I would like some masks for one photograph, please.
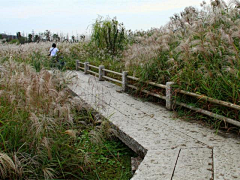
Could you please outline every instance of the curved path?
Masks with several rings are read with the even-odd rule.
[[[121,133],[126,135],[126,137],[121,136],[123,141],[129,145],[133,150],[146,155],[132,179],[135,180],[222,180],[240,180],[240,138],[231,136],[221,132],[216,136],[215,131],[195,123],[187,122],[179,119],[173,118],[173,113],[168,111],[163,107],[147,102],[144,102],[129,95],[121,92],[121,87],[115,85],[106,81],[98,81],[98,79],[90,75],[85,75],[81,72],[70,72],[77,75],[74,79],[74,83],[68,87],[82,99],[97,111],[110,120],[110,122],[116,126]]]

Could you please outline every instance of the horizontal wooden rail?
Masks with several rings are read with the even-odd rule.
[[[133,79],[131,80],[140,81],[138,80],[140,79],[133,76],[127,76],[128,79]]]
[[[90,70],[86,71],[96,75],[96,76],[100,75],[98,73]]]
[[[148,84],[158,87],[165,89],[166,89],[166,85],[156,83],[149,81],[144,82],[147,84]],[[137,81],[140,81],[140,79],[133,76],[127,76],[127,78]]]
[[[158,87],[165,89],[166,89],[166,85],[154,83],[155,82],[145,82],[148,84]]]
[[[152,96],[154,96],[158,98],[166,100],[166,96],[164,96],[154,93],[151,92],[146,90],[141,90],[135,86],[131,85],[126,85],[129,87],[133,89],[138,90]]]
[[[232,104],[232,103],[219,100],[212,98],[202,95],[197,94],[195,93],[189,92],[182,90],[181,90],[177,92],[179,92],[179,93],[191,96],[196,97],[200,99],[201,99],[217,104],[225,106],[231,108],[238,110],[240,110],[240,106],[235,104]]]
[[[176,104],[192,110],[196,111],[196,112],[204,114],[211,117],[216,118],[225,122],[227,122],[236,126],[240,127],[240,122],[229,118],[225,117],[221,115],[216,114],[206,110],[200,109],[202,108],[197,108],[190,105],[184,104],[186,103],[176,102]]]
[[[99,67],[88,64],[88,66],[96,69],[99,69]]]
[[[103,71],[111,73],[122,76],[122,73],[117,72],[106,69],[102,69]]]
[[[175,83],[173,82],[169,82],[165,85],[149,81],[143,83],[147,84],[165,89],[166,89],[166,96],[161,95],[151,92],[147,90],[142,90],[139,88],[133,85],[127,84],[127,79],[130,79],[136,81],[140,81],[140,78],[139,78],[132,76],[127,76],[126,72],[121,73],[106,69],[104,69],[104,66],[99,66],[99,67],[91,65],[87,62],[86,63],[82,63],[78,61],[76,61],[76,69],[80,68],[78,69],[84,70],[85,73],[89,72],[99,77],[99,80],[102,80],[102,78],[121,84],[122,84],[123,89],[126,89],[123,87],[128,87],[139,91],[158,98],[166,100],[166,108],[170,110],[172,110],[173,105],[174,103],[173,99],[174,89],[175,88],[171,86]],[[175,103],[175,104],[195,111],[209,116],[229,123],[234,125],[240,127],[240,122],[211,112],[200,108],[197,108],[193,106],[184,103],[178,102]],[[176,92],[182,94],[187,95],[210,102],[227,107],[238,110],[240,110],[240,106],[232,103],[223,101],[208,97],[207,96],[181,90],[176,89]],[[122,81],[109,77],[104,75],[103,71],[107,72],[122,76]],[[91,67],[99,70],[99,73],[89,70],[89,67]],[[84,64],[84,68],[79,66]]]
[[[103,78],[104,78],[111,81],[121,84],[122,84],[122,81],[117,80],[109,77],[107,76],[103,76]]]

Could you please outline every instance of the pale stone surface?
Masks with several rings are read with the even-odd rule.
[[[180,180],[184,179],[195,180],[209,180],[212,178],[213,174],[212,149],[206,148],[190,148],[188,149],[181,149],[174,173],[173,178],[173,180]]]
[[[148,102],[144,102],[129,95],[122,92],[120,87],[106,81],[99,82],[98,79],[90,75],[85,75],[81,72],[71,72],[71,74],[76,74],[78,78],[76,78],[74,83],[69,87],[87,103],[105,117],[109,118],[110,122],[118,128],[120,139],[135,151],[142,155],[146,155],[135,174],[133,179],[149,179],[147,180],[170,179],[188,180],[193,179],[213,179],[220,180],[231,179],[240,179],[240,141],[239,137],[233,137],[225,133],[220,133],[216,136],[215,131],[196,123],[187,122],[173,117],[174,113],[170,112],[164,107]]]
[[[139,179],[146,180],[151,180],[149,179],[155,180],[159,179],[167,180],[172,178],[172,175],[180,149],[176,149],[172,150],[171,149],[159,151],[149,151],[133,177],[132,180],[141,180]]]
[[[213,149],[214,170],[214,179],[221,180],[239,180],[240,178],[240,159],[239,152],[240,154],[239,148],[237,152],[236,150],[226,147],[223,148],[217,147]]]

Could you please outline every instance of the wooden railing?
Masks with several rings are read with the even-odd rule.
[[[105,79],[109,80],[122,85],[123,92],[127,90],[127,88],[131,88],[155,97],[162,99],[166,101],[166,107],[168,110],[172,110],[174,104],[184,107],[203,114],[223,121],[234,125],[240,127],[240,121],[235,120],[206,110],[189,105],[188,104],[176,101],[173,95],[174,93],[175,92],[189,96],[190,96],[203,100],[226,107],[240,111],[240,106],[232,103],[223,101],[208,97],[207,96],[181,90],[176,90],[173,88],[174,82],[167,82],[166,85],[148,81],[144,83],[149,84],[156,87],[162,88],[166,90],[166,94],[165,96],[145,90],[142,90],[134,85],[128,84],[128,80],[139,81],[140,81],[140,79],[136,77],[130,76],[129,77],[127,71],[123,71],[122,73],[113,71],[111,70],[105,69],[103,65],[100,65],[99,67],[91,65],[87,62],[83,63],[77,60],[76,63],[76,70],[80,70],[79,69],[83,70],[85,74],[91,73],[92,74],[99,77],[99,80],[102,81]],[[121,76],[121,82],[119,79],[115,79],[106,75],[106,72]],[[90,68],[98,69],[98,73],[91,70]]]

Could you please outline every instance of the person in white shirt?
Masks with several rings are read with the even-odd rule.
[[[57,67],[58,65],[58,56],[57,52],[59,51],[58,48],[57,48],[55,43],[53,43],[52,46],[49,51],[49,55],[51,58],[50,63],[50,67]]]
[[[59,51],[58,48],[57,48],[55,43],[53,43],[52,46],[49,51],[50,53],[51,58],[52,57],[57,56],[57,52]]]

